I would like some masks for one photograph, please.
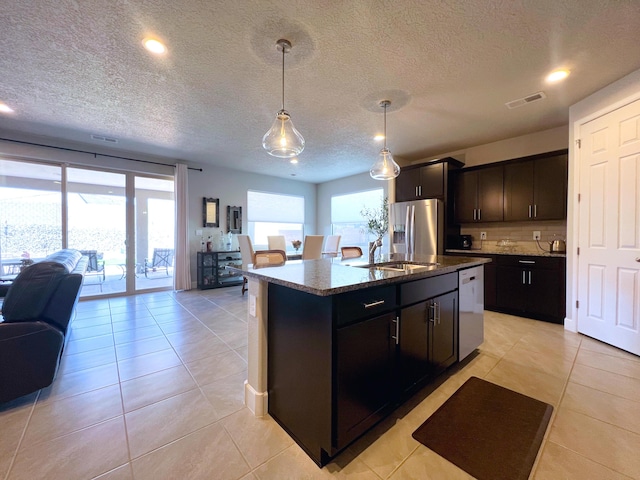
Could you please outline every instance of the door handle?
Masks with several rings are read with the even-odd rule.
[[[532,205],[529,205],[528,208],[528,218],[531,218],[532,216]]]
[[[386,302],[383,300],[378,300],[380,301],[376,301],[369,303],[363,303],[363,305],[365,309],[372,308],[376,306],[382,305]]]
[[[421,185],[417,188],[419,188],[419,196],[422,196],[422,189]]]
[[[528,284],[531,285],[532,281],[532,272],[530,271],[528,271]]]
[[[478,216],[477,220],[481,220],[481,210],[479,207],[478,212]]]
[[[435,301],[428,306],[428,310],[427,314],[429,322],[434,323],[435,325],[436,317],[436,306]]]
[[[473,211],[473,220],[475,221],[477,218],[477,209],[474,208]]]
[[[398,345],[399,343],[399,336],[400,318],[398,317],[396,317],[396,319],[391,321],[394,323],[395,323],[395,336],[393,335],[390,337],[395,340],[395,344]]]
[[[537,205],[534,205],[534,218],[537,218]]]
[[[525,280],[526,276],[525,278],[526,273],[523,269],[522,274],[522,279],[521,283],[524,284],[525,284],[526,281]]]

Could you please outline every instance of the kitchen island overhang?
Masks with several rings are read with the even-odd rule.
[[[299,334],[307,325],[318,330],[312,333],[304,331],[301,337],[291,338],[291,343],[304,343],[312,350],[326,349],[324,354],[306,365],[320,368],[315,377],[335,374],[335,352],[331,353],[338,343],[335,332],[338,322],[343,326],[350,322],[349,316],[363,316],[357,309],[366,309],[365,315],[371,317],[384,310],[400,309],[400,305],[395,305],[395,296],[401,285],[407,283],[412,289],[427,282],[434,283],[430,278],[439,277],[452,286],[451,278],[455,277],[457,289],[457,272],[463,269],[488,263],[491,259],[451,256],[409,256],[394,254],[379,256],[371,266],[361,259],[341,260],[337,258],[287,262],[286,266],[244,270],[234,269],[247,277],[249,285],[248,328],[248,377],[245,383],[245,404],[258,417],[270,412],[268,394],[269,388],[269,370],[274,378],[275,357],[269,366],[269,334],[273,343],[275,319],[269,320],[269,284],[274,285],[271,312],[283,310],[273,305],[275,300],[283,307],[287,304],[302,301],[299,308],[287,305],[288,317],[293,317]],[[282,413],[272,415],[319,465],[324,464],[341,446],[327,447],[328,443],[342,442],[331,431],[324,431],[324,424],[334,424],[333,413],[325,412],[325,421],[317,421],[317,431],[313,440],[304,439],[307,430],[291,426]],[[332,379],[312,388],[305,381],[296,386],[295,396],[307,404],[335,402],[331,386],[335,384]],[[405,262],[421,268],[401,268]],[[387,296],[387,306],[378,303]],[[306,350],[294,350],[300,355],[306,355]],[[370,300],[367,296],[371,291],[375,294]],[[316,417],[323,418],[320,412]],[[297,363],[291,359],[288,363]]]

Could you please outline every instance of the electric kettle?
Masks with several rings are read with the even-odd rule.
[[[564,240],[560,239],[555,239],[557,240],[550,241],[548,242],[550,247],[550,252],[553,253],[562,253],[566,252],[566,244]]]

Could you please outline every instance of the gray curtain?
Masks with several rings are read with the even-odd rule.
[[[175,175],[176,240],[176,248],[174,278],[174,286],[175,290],[191,290],[190,263],[188,213],[188,169],[186,164],[176,164]]]

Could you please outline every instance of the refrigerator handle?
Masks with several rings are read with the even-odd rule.
[[[410,251],[410,240],[411,242],[410,235],[411,230],[410,219],[410,206],[406,206],[405,223],[405,243],[406,253],[408,254]]]
[[[410,248],[406,249],[408,254],[415,254],[415,205],[411,205],[410,207],[409,221],[410,219],[410,230],[409,234],[410,238]]]

